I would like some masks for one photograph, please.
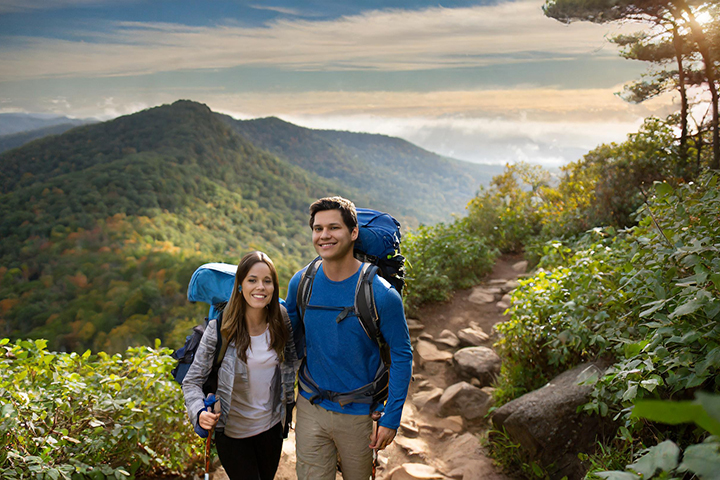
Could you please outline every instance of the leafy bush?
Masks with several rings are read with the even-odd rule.
[[[674,188],[666,183],[655,183],[655,194],[640,213],[643,217],[638,226],[615,235],[612,230],[593,230],[569,247],[557,241],[545,245],[548,256],[535,276],[524,280],[514,294],[510,321],[495,326],[502,336],[496,346],[503,360],[498,392],[499,400],[504,402],[538,387],[560,372],[582,361],[607,356],[615,363],[595,385],[591,400],[584,408],[588,412],[611,416],[622,424],[619,436],[644,441],[651,436],[644,423],[630,415],[634,401],[644,398],[689,398],[696,389],[720,391],[720,250],[720,191],[717,187],[718,176],[707,174],[697,183],[684,184]]]
[[[407,291],[405,298],[406,307],[411,311],[424,302],[435,301],[445,301],[449,299],[453,290],[467,288],[479,283],[480,279],[491,270],[498,252],[489,246],[485,238],[476,236],[468,230],[466,220],[457,220],[451,224],[438,224],[432,227],[422,226],[406,236],[403,242],[403,252],[408,260]]]
[[[560,371],[606,351],[618,361],[598,385],[595,401],[587,408],[605,414],[610,404],[619,409],[627,408],[635,397],[653,393],[657,387],[667,394],[697,387],[718,388],[714,378],[720,366],[720,328],[717,323],[720,312],[720,301],[717,294],[720,280],[720,250],[715,243],[720,236],[720,193],[716,187],[717,177],[704,177],[702,184],[685,184],[676,190],[664,183],[656,184],[656,194],[639,226],[621,234],[602,237],[603,231],[594,230],[574,245],[575,253],[569,254],[559,242],[555,244],[568,259],[567,264],[538,272],[535,276],[522,282],[515,294],[510,320],[496,327],[502,336],[497,346],[504,361],[501,385],[512,390],[511,397],[536,387]]]
[[[203,443],[196,437],[185,418],[182,391],[169,375],[173,361],[168,355],[168,349],[141,347],[128,349],[124,355],[61,353],[48,352],[45,340],[11,342],[3,338],[0,353],[0,475],[4,479],[22,478],[57,479],[113,478],[120,479],[173,474],[178,475],[202,457]]]
[[[506,166],[506,170],[500,175],[494,177],[489,188],[481,188],[477,196],[468,203],[468,228],[479,237],[487,238],[489,243],[502,252],[519,252],[532,236],[537,235],[540,229],[540,213],[538,206],[542,200],[542,191],[549,180],[549,174],[540,167],[521,163]]]
[[[495,326],[501,337],[494,347],[503,360],[497,395],[501,401],[507,401],[541,386],[558,374],[582,362],[596,357],[608,347],[608,333],[614,326],[626,299],[623,291],[619,291],[613,277],[618,266],[623,260],[627,246],[621,237],[610,236],[599,230],[586,235],[577,247],[583,247],[569,257],[567,264],[548,270],[541,269],[532,277],[521,281],[513,296],[513,304],[510,310],[511,319]],[[618,328],[615,335],[623,335],[622,328]],[[558,242],[557,249],[563,249]]]
[[[711,395],[698,391],[695,401],[676,402],[652,400],[638,401],[633,410],[633,417],[669,424],[693,423],[712,434],[701,443],[688,446],[682,453],[682,462],[680,449],[672,440],[666,440],[659,444],[642,451],[635,462],[626,466],[626,471],[606,471],[594,473],[597,477],[613,480],[635,480],[657,478],[681,477],[687,472],[693,473],[701,479],[709,479],[716,478],[720,469],[720,395]]]

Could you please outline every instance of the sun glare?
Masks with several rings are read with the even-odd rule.
[[[710,23],[714,20],[713,15],[708,11],[703,11],[695,16],[696,19],[698,23],[704,26]]]

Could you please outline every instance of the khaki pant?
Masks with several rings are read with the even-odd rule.
[[[296,472],[299,480],[334,480],[336,476],[336,466],[338,453],[341,460],[342,473],[344,480],[368,480],[372,472],[372,451],[369,447],[373,426],[372,420],[369,415],[352,415],[333,412],[312,404],[305,397],[299,396],[297,404],[296,429],[295,427],[297,456]]]

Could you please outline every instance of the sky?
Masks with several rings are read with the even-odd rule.
[[[601,143],[623,141],[648,115],[665,115],[675,109],[670,98],[661,98],[639,106],[626,103],[616,95],[624,84],[640,77],[646,66],[622,58],[607,38],[634,27],[580,23],[566,25],[542,15],[543,0],[488,1],[292,0],[0,0],[0,112],[54,113],[79,118],[92,117],[105,120],[184,98],[204,103],[213,110],[244,119],[273,116],[304,126],[385,134],[401,137],[438,154],[474,162],[502,164],[523,161],[554,167],[574,161]]]

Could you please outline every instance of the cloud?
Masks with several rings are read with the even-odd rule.
[[[300,10],[291,8],[283,7],[272,6],[266,5],[252,4],[247,6],[257,10],[266,10],[288,15],[302,16],[302,12]]]
[[[79,32],[85,41],[60,40],[35,37],[12,37],[8,45],[0,48],[0,81],[44,77],[72,77],[134,75],[183,70],[230,68],[240,66],[268,66],[291,70],[366,70],[401,71],[483,66],[520,62],[531,62],[538,58],[569,59],[582,56],[615,57],[616,53],[603,38],[610,27],[584,23],[567,26],[543,16],[538,0],[521,0],[493,5],[451,9],[432,8],[419,11],[393,10],[372,11],[330,20],[279,19],[261,27],[226,25],[200,27],[162,23],[124,22],[115,24],[109,31]]]
[[[430,117],[437,118],[491,118],[548,122],[629,121],[650,115],[666,115],[672,108],[670,95],[639,105],[628,104],[614,94],[621,86],[603,89],[557,89],[549,87],[537,88],[484,89],[457,91],[405,92],[378,91],[372,92],[328,92],[322,91],[295,93],[250,93],[228,94],[219,93],[203,96],[218,109],[248,116],[264,115],[322,117],[363,116],[402,118]]]

